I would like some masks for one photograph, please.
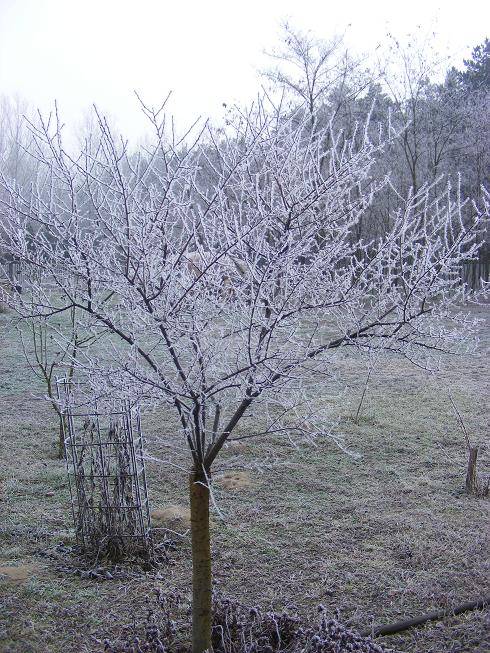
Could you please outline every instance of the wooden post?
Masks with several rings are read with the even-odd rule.
[[[477,459],[479,447],[468,445],[468,461],[466,479],[466,491],[470,494],[478,494]]]

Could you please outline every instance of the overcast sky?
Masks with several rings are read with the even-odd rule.
[[[119,128],[134,138],[141,132],[137,104],[133,93],[135,89],[150,103],[156,103],[173,90],[172,110],[183,123],[201,114],[220,117],[222,102],[248,101],[260,87],[257,70],[266,66],[262,50],[272,48],[277,41],[281,20],[290,19],[291,24],[303,30],[310,29],[319,37],[328,39],[337,33],[345,33],[346,44],[356,52],[372,52],[389,31],[401,38],[419,26],[424,33],[436,32],[439,46],[450,50],[459,66],[475,45],[483,41],[490,25],[490,3],[483,0],[467,0],[463,3],[416,0],[401,3],[391,0],[335,0],[222,0],[0,0],[0,93],[18,94],[44,110],[57,98],[66,122],[73,125],[82,120],[83,111],[94,102],[114,117]]]

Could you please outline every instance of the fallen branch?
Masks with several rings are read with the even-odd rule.
[[[418,617],[401,621],[384,626],[379,625],[370,627],[360,631],[360,635],[364,637],[371,636],[371,637],[382,636],[393,634],[403,631],[415,626],[423,624],[429,621],[434,621],[457,615],[470,610],[481,609],[490,605],[490,596],[487,596],[482,599],[461,604],[454,608],[434,611]]]

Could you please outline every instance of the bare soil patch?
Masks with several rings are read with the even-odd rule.
[[[188,507],[176,505],[172,505],[165,508],[152,510],[151,517],[153,527],[159,527],[168,528],[174,530],[189,530],[191,526],[191,519],[190,510]]]
[[[231,472],[226,472],[214,479],[214,481],[218,486],[227,490],[238,491],[249,489],[252,485],[252,481],[250,473],[246,471],[229,471]]]
[[[39,570],[38,566],[31,564],[19,564],[21,565],[9,566],[0,566],[0,582],[8,582],[17,583],[26,581],[34,575]]]

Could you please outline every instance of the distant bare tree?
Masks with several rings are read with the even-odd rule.
[[[29,145],[30,135],[25,117],[31,115],[32,111],[26,101],[17,96],[12,97],[0,96],[0,165],[3,171],[22,185],[28,182],[33,168],[33,160],[26,152]]]
[[[362,68],[360,62],[351,56],[343,44],[343,38],[339,36],[326,40],[315,37],[311,32],[304,33],[284,22],[281,32],[281,47],[267,53],[276,65],[264,71],[263,76],[271,82],[275,88],[283,89],[292,100],[294,105],[300,104],[306,108],[313,123],[318,118],[322,120],[331,120],[356,97],[366,89],[372,79]]]
[[[434,79],[443,75],[446,70],[448,58],[437,52],[434,46],[434,34],[425,35],[417,33],[403,40],[389,34],[388,56],[380,62],[380,79],[385,92],[391,100],[392,123],[399,135],[390,161],[399,192],[406,194],[410,188],[415,192],[428,180],[435,181],[442,172],[449,172],[447,158],[454,150],[458,133],[474,125],[473,119],[468,120],[468,112],[460,93],[450,84],[435,83]]]
[[[56,122],[42,122],[34,129],[36,156],[44,163],[29,196],[22,193],[3,176],[1,194],[7,229],[2,245],[26,264],[27,290],[22,295],[11,293],[8,300],[22,318],[52,318],[75,309],[84,331],[111,334],[77,361],[97,392],[162,403],[174,409],[177,423],[174,444],[181,442],[189,449],[193,574],[193,652],[202,653],[211,647],[211,567],[209,513],[212,467],[223,446],[241,423],[257,434],[256,415],[260,407],[270,420],[261,435],[278,431],[307,434],[319,432],[310,390],[331,368],[341,347],[388,349],[423,366],[444,350],[456,351],[470,336],[471,320],[456,309],[466,293],[459,280],[461,261],[476,256],[488,209],[461,203],[450,186],[433,200],[430,187],[420,187],[406,198],[392,216],[390,229],[376,241],[353,240],[352,234],[376,194],[388,181],[372,179],[373,160],[382,144],[370,143],[367,129],[349,141],[336,139],[329,125],[319,125],[312,139],[310,107],[295,112],[263,101],[246,111],[238,111],[225,132],[217,133],[207,126],[185,137],[186,146],[167,134],[165,112],[142,106],[155,131],[154,144],[136,156],[130,154],[124,141],[116,138],[101,115],[97,117],[97,135],[75,159],[64,150]]]
[[[32,371],[42,382],[48,399],[59,420],[58,453],[60,458],[65,457],[65,448],[66,418],[59,406],[56,385],[57,376],[64,376],[70,384],[74,379],[77,357],[89,344],[93,344],[96,339],[93,334],[84,335],[80,333],[77,321],[77,311],[74,306],[66,315],[63,325],[58,324],[55,328],[44,315],[33,316],[29,321],[29,329],[27,337],[21,328],[19,331],[24,355]]]

